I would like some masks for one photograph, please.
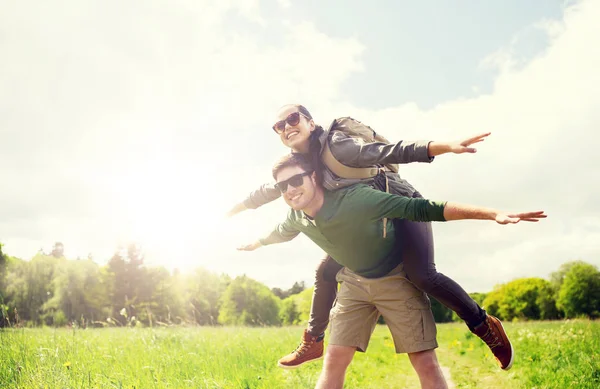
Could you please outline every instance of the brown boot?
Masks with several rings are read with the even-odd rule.
[[[323,358],[324,343],[322,335],[318,337],[310,335],[305,329],[304,331],[302,341],[298,347],[293,352],[286,356],[285,356],[278,361],[278,366],[285,369],[294,369],[307,362],[318,360]]]
[[[504,330],[500,320],[493,316],[487,314],[485,321],[474,329],[471,331],[478,336],[488,345],[499,364],[503,370],[509,370],[512,366],[514,358],[514,351],[506,333]]]

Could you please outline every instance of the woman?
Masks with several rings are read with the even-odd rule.
[[[279,136],[283,144],[296,153],[310,154],[314,164],[318,164],[323,186],[330,191],[360,182],[370,184],[382,189],[381,178],[390,193],[408,197],[422,197],[420,193],[396,173],[388,169],[383,173],[370,177],[366,174],[360,174],[361,168],[369,170],[391,164],[418,162],[431,162],[435,156],[447,153],[474,153],[476,149],[468,147],[485,139],[490,133],[482,134],[460,142],[431,142],[427,141],[388,143],[376,142],[364,143],[338,129],[340,120],[335,120],[327,131],[316,125],[309,111],[303,105],[286,105],[280,109],[273,129]],[[404,268],[409,278],[416,286],[454,311],[463,319],[471,331],[484,340],[492,350],[502,369],[508,369],[512,366],[513,350],[499,320],[489,315],[455,282],[446,276],[437,272],[435,267],[432,232],[430,223],[421,223],[399,220],[394,222],[396,233],[402,236]],[[335,299],[337,287],[335,276],[340,267],[331,257],[326,257],[319,265],[316,272],[315,286],[308,328],[304,332],[300,346],[290,354],[280,359],[279,366],[286,368],[295,368],[306,362],[322,357],[324,332],[328,324],[330,310]],[[230,216],[246,209],[253,209],[279,198],[280,192],[271,184],[266,184],[250,194],[248,198],[230,211]],[[334,157],[334,161],[325,158],[326,153]],[[349,174],[344,178],[346,170]]]

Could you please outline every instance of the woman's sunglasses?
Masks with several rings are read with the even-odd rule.
[[[286,193],[289,185],[295,188],[296,188],[302,185],[304,180],[303,177],[312,174],[312,171],[308,171],[310,172],[306,172],[295,175],[286,180],[276,183],[275,186],[282,194]]]
[[[281,134],[285,129],[286,123],[290,125],[291,126],[295,126],[299,124],[300,118],[300,114],[309,120],[311,120],[311,118],[310,118],[304,114],[298,111],[290,114],[286,117],[286,119],[279,121],[274,124],[272,128],[277,134]]]

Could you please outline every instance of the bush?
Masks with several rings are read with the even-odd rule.
[[[225,291],[221,299],[221,307],[218,319],[220,324],[257,326],[266,325],[279,325],[281,322],[279,316],[279,300],[268,287],[256,281],[245,276],[235,278]]]
[[[53,326],[57,327],[61,327],[66,325],[67,323],[67,319],[65,315],[61,310],[58,310],[53,313],[52,320],[53,322]]]
[[[550,282],[540,278],[521,278],[499,286],[489,293],[483,302],[484,307],[489,314],[496,316],[504,320],[523,319],[539,320],[542,319],[554,319],[558,318],[558,311],[556,307],[553,290]]]
[[[571,318],[579,316],[585,316],[593,318],[600,316],[600,273],[596,267],[592,265],[583,263],[577,263],[572,266],[565,275],[559,293],[557,304],[559,308],[564,311],[566,317]]]

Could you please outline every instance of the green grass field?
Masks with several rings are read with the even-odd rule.
[[[77,330],[57,329],[12,329],[0,331],[0,388],[283,388],[312,388],[318,377],[322,362],[317,362],[292,371],[282,370],[276,366],[276,359],[292,350],[298,343],[302,328],[298,327],[272,328],[120,328]],[[464,325],[458,323],[438,325],[438,356],[441,364],[449,369],[456,388],[553,388],[600,388],[600,321],[572,321],[568,322],[543,322],[509,323],[505,325],[516,350],[515,364],[509,372],[501,371],[482,342],[468,332]],[[395,355],[387,327],[381,326],[376,329],[367,353],[357,353],[347,375],[346,388],[419,388],[418,380],[405,355]]]

